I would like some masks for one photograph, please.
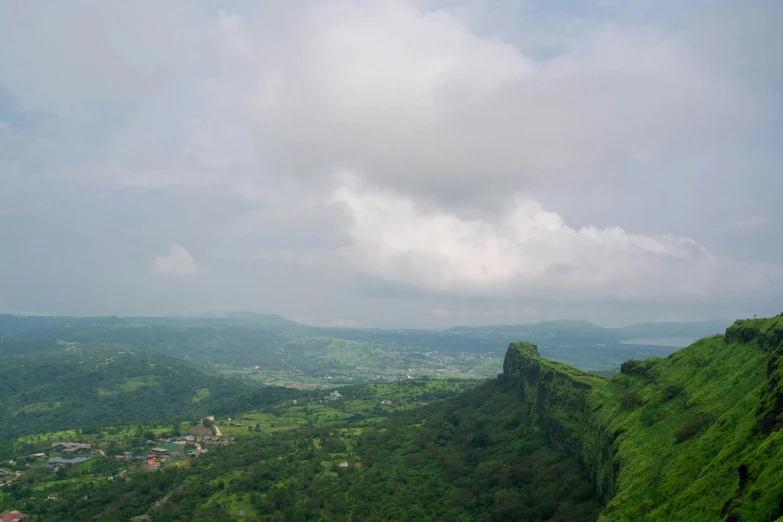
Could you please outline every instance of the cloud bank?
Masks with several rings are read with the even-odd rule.
[[[782,244],[775,233],[783,227],[780,93],[783,88],[783,6],[772,0],[745,2],[585,2],[578,7],[552,2],[388,0],[304,0],[300,2],[125,1],[8,4],[0,6],[0,241],[11,249],[0,249],[0,306],[6,310],[102,314],[196,313],[236,309],[276,312],[322,324],[421,324],[425,319],[483,321],[561,317],[624,320],[720,317],[780,312]]]
[[[699,301],[736,291],[752,292],[780,282],[781,271],[770,265],[743,265],[721,260],[690,238],[679,236],[634,234],[617,227],[602,229],[591,226],[574,228],[565,223],[559,214],[545,210],[536,200],[518,197],[497,220],[465,219],[454,213],[427,209],[405,196],[363,184],[353,177],[344,177],[334,193],[334,201],[343,208],[350,221],[348,232],[352,243],[343,249],[343,254],[356,268],[377,277],[434,292],[469,297],[583,298],[648,301],[665,299]]]

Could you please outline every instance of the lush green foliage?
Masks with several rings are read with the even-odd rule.
[[[389,360],[380,340],[393,338],[393,332],[353,331],[338,339],[284,321],[266,332],[231,322],[196,326],[164,322],[132,326],[120,320],[70,326],[50,324],[48,330],[63,328],[51,337],[37,337],[17,333],[0,344],[0,381],[7,385],[0,389],[0,437],[70,428],[82,429],[109,451],[145,452],[145,439],[182,431],[205,413],[224,413],[220,426],[238,442],[156,473],[140,473],[140,465],[97,459],[49,474],[18,461],[15,466],[26,473],[0,492],[0,508],[23,508],[39,518],[126,520],[141,514],[160,521],[189,520],[539,520],[698,521],[702,520],[783,521],[783,316],[770,319],[738,321],[724,335],[704,339],[663,359],[628,360],[611,380],[542,357],[532,343],[512,343],[506,355],[502,378],[474,388],[477,381],[417,380],[340,388],[341,400],[323,400],[328,390],[307,392],[251,386],[249,381],[222,378],[134,347],[148,345],[161,352],[181,354],[228,350],[240,357],[260,339],[276,338],[286,346],[272,349],[282,368],[307,354],[313,367],[332,364],[334,369],[383,358],[383,364],[409,363],[414,352]],[[52,439],[85,437],[76,433],[51,433],[5,443],[17,456],[42,450]],[[602,329],[579,323],[556,324],[561,340],[586,334],[591,343],[606,337]],[[399,332],[395,343],[434,343],[430,332]],[[456,329],[447,335],[463,336],[461,342],[498,332]],[[633,331],[638,336],[654,336],[663,326],[646,324]],[[125,424],[152,419],[157,425],[114,427],[95,433],[97,426]],[[54,488],[63,495],[57,503],[37,500]],[[105,475],[122,470],[128,474],[110,482]],[[498,327],[505,336],[523,327]],[[535,335],[555,325],[541,324]]]
[[[738,322],[723,335],[704,339],[664,359],[627,362],[618,376],[609,381],[562,368],[539,357],[529,344],[510,347],[506,362],[506,380],[519,389],[524,400],[536,408],[536,419],[550,438],[584,461],[601,494],[609,501],[601,520],[668,520],[709,521],[731,517],[752,521],[773,521],[783,517],[783,436],[779,430],[783,425],[783,316],[770,319]]]
[[[18,502],[41,490],[57,488],[63,498],[55,503],[27,503],[28,512],[53,519],[87,520],[99,514],[101,520],[123,520],[146,513],[155,521],[232,520],[244,519],[277,521],[332,520],[554,521],[573,522],[594,520],[600,509],[588,480],[577,462],[552,449],[531,420],[530,411],[512,391],[502,389],[500,382],[494,381],[450,399],[392,415],[386,422],[365,427],[304,427],[241,438],[238,443],[208,452],[187,468],[169,468],[162,473],[139,473],[111,483],[96,477],[78,480],[63,477],[47,486],[15,486],[6,503]],[[76,470],[69,470],[70,476],[78,476]],[[417,387],[405,382],[412,392]]]
[[[250,384],[210,374],[177,360],[146,352],[71,346],[51,351],[39,351],[28,354],[0,357],[0,440],[31,434],[70,428],[92,429],[101,426],[156,420],[189,419],[205,415],[245,411],[278,402],[286,398],[300,396],[298,391]]]

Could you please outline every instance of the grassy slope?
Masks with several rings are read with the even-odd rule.
[[[512,345],[506,365],[507,376],[516,383],[530,403],[536,404],[539,420],[552,441],[579,455],[595,477],[599,490],[610,500],[600,520],[672,520],[707,521],[720,520],[733,513],[741,520],[774,521],[783,515],[783,435],[774,429],[783,408],[780,360],[783,318],[738,322],[725,335],[702,340],[668,357],[627,364],[623,373],[608,382],[539,358],[531,344]],[[747,466],[747,477],[741,481],[739,467]]]

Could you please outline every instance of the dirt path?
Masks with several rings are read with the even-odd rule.
[[[106,455],[104,451],[100,449],[96,449],[98,448],[95,449],[104,457],[106,457]]]
[[[214,424],[215,434],[217,437],[221,437],[222,435],[220,428],[216,425],[218,424]]]

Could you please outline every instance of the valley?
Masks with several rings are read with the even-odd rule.
[[[722,334],[709,336],[675,352],[653,332],[633,331],[628,345],[596,342],[609,336],[594,327],[581,346],[604,344],[607,351],[660,349],[662,357],[625,360],[617,371],[587,371],[547,358],[533,341],[511,342],[505,351],[500,376],[483,378],[476,369],[488,359],[471,359],[465,353],[491,355],[478,340],[473,352],[464,351],[464,337],[441,351],[432,348],[439,334],[491,339],[526,329],[533,336],[557,340],[548,350],[577,353],[584,324],[509,328],[512,332],[405,333],[410,351],[379,348],[393,333],[341,332],[342,338],[311,338],[310,351],[277,352],[278,359],[298,368],[278,384],[260,371],[194,361],[214,332],[185,328],[179,334],[198,339],[191,358],[182,357],[186,340],[141,350],[141,326],[97,327],[97,342],[86,341],[86,330],[65,339],[17,333],[4,340],[0,371],[5,386],[0,394],[0,511],[17,510],[36,520],[354,520],[509,520],[590,521],[681,520],[782,521],[783,467],[781,364],[783,357],[783,316],[766,319],[737,321]],[[424,353],[442,367],[463,368],[468,380],[414,371],[413,361]],[[229,330],[246,340],[228,344],[236,357],[252,338],[252,329],[234,325],[217,329],[224,340]],[[332,368],[321,368],[292,354],[331,360]],[[400,373],[377,373],[382,365],[408,364]],[[375,378],[348,372],[374,364]],[[354,375],[361,383],[343,383],[334,375]],[[177,340],[172,332],[152,329],[155,336]]]

